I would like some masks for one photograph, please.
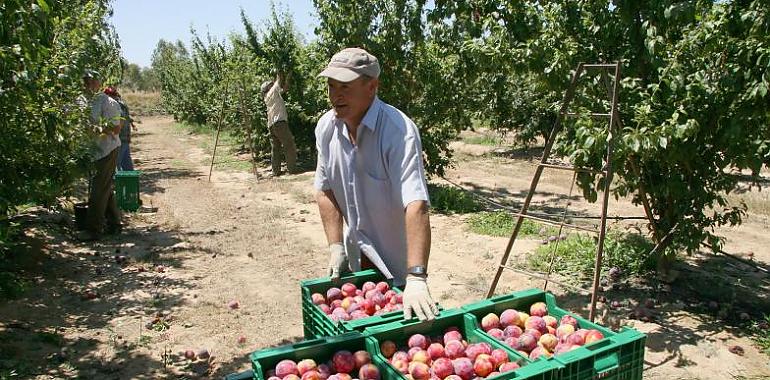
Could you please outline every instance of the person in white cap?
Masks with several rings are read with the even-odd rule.
[[[281,169],[281,149],[284,150],[288,171],[291,175],[297,172],[296,165],[297,152],[293,135],[289,127],[285,102],[279,93],[283,92],[281,77],[277,75],[275,81],[266,81],[261,86],[261,91],[267,108],[268,128],[270,132],[271,142],[271,163],[273,176],[279,176],[282,174]]]
[[[329,274],[334,281],[344,272],[374,266],[398,286],[405,285],[403,295],[404,317],[409,320],[414,313],[420,320],[431,320],[439,311],[427,287],[427,267],[430,250],[429,200],[419,132],[413,121],[398,109],[381,101],[377,96],[380,68],[377,58],[360,48],[347,48],[334,55],[319,76],[327,78],[329,99],[333,108],[321,117],[315,129],[318,157],[314,185],[317,191],[316,198],[330,250]]]

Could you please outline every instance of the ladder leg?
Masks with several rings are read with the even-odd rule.
[[[493,297],[495,291],[503,270],[508,261],[512,248],[523,222],[523,216],[527,211],[543,170],[543,166],[538,166],[531,182],[529,191],[522,206],[517,222],[509,239],[507,246],[487,294],[487,298]],[[551,151],[557,135],[561,128],[561,121],[564,112],[573,98],[577,81],[582,72],[582,63],[580,63],[572,77],[570,85],[565,95],[561,108],[554,123],[554,126],[545,145],[541,161],[542,164],[546,163]]]

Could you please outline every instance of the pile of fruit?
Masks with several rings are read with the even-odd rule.
[[[346,350],[342,350],[336,352],[327,363],[317,364],[312,358],[304,359],[298,362],[288,359],[281,360],[274,369],[266,371],[267,380],[351,380],[354,378],[362,380],[380,380],[380,372],[376,365],[372,364],[371,355],[367,352],[362,350],[352,353]]]
[[[403,374],[408,380],[468,380],[493,376],[519,368],[518,364],[510,361],[507,352],[502,349],[493,349],[491,345],[484,342],[469,344],[463,337],[458,328],[453,327],[446,330],[443,336],[438,336],[431,338],[421,334],[415,334],[409,337],[407,345],[399,350],[393,341],[383,341],[379,347],[383,355],[389,360],[390,364]]]
[[[481,319],[481,327],[491,336],[504,342],[509,346],[533,360],[541,356],[549,357],[570,351],[584,345],[605,338],[599,330],[580,328],[577,320],[569,315],[565,315],[559,320],[549,314],[545,302],[538,302],[531,305],[529,314],[513,309],[506,309],[499,316],[491,312]]]
[[[363,284],[359,290],[354,283],[345,283],[340,288],[334,287],[328,289],[325,296],[320,293],[312,293],[311,298],[312,302],[318,307],[330,318],[335,321],[346,321],[359,319],[403,309],[403,303],[402,294],[395,291],[385,282],[376,283],[369,281]]]

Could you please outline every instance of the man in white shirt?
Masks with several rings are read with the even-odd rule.
[[[404,317],[409,320],[414,313],[420,320],[432,319],[439,312],[427,288],[427,266],[430,250],[429,201],[419,132],[415,124],[399,110],[381,101],[377,96],[380,68],[377,58],[362,49],[348,48],[334,55],[327,67],[318,75],[327,78],[329,98],[333,108],[321,117],[315,129],[318,159],[314,186],[318,192],[316,197],[330,250],[329,276],[337,280],[341,273],[373,265],[394,282],[398,286],[405,285],[403,295]]]
[[[92,157],[95,173],[91,180],[91,187],[89,195],[87,221],[87,229],[79,237],[83,241],[97,240],[106,232],[110,234],[121,233],[121,215],[114,196],[113,186],[118,152],[121,143],[118,135],[122,126],[120,105],[101,90],[101,81],[97,73],[93,71],[87,71],[83,78],[87,94],[92,97],[90,101],[90,131],[94,139],[94,144],[92,148]],[[107,220],[107,228],[105,232],[105,215]]]
[[[262,94],[267,107],[268,127],[271,137],[271,163],[273,176],[277,176],[281,175],[281,149],[285,150],[285,154],[288,172],[292,174],[296,172],[296,147],[293,135],[290,130],[288,123],[288,118],[285,103],[280,94],[283,90],[281,86],[281,79],[279,75],[274,82],[268,81],[262,84],[261,89]]]

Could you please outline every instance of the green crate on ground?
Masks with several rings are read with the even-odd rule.
[[[563,368],[560,373],[560,380],[583,380],[592,379],[615,380],[641,380],[643,376],[643,370],[646,336],[634,329],[625,329],[617,334],[593,343],[559,355],[554,357],[556,361],[563,364]]]
[[[269,377],[265,373],[274,369],[280,360],[289,359],[297,362],[303,359],[312,359],[319,365],[328,362],[337,351],[346,350],[352,353],[361,350],[366,350],[365,336],[358,332],[350,332],[340,335],[309,340],[297,343],[256,351],[249,356],[252,364],[253,378],[257,380],[265,380]],[[379,359],[375,359],[374,354],[370,352],[372,359],[372,363],[376,365],[382,375],[385,366]],[[351,374],[351,377],[357,378],[359,374]],[[382,380],[391,380],[383,376]]]
[[[314,293],[320,293],[325,296],[327,290],[333,287],[338,287],[347,282],[353,283],[359,288],[367,281],[377,282],[384,281],[396,292],[400,294],[401,290],[392,287],[392,281],[388,280],[379,272],[372,269],[342,275],[339,282],[334,283],[327,277],[301,281],[301,290],[304,334],[306,339],[310,339],[341,334],[346,332],[355,331],[362,332],[366,327],[391,322],[401,319],[403,315],[403,311],[396,311],[366,318],[348,321],[334,321],[330,318],[317,306],[313,304],[311,296]]]
[[[140,206],[139,189],[139,179],[141,172],[139,171],[117,171],[115,175],[115,182],[114,180],[116,202],[119,208],[125,211],[134,211],[138,210]]]
[[[563,366],[558,379],[579,380],[600,378],[605,379],[641,379],[643,363],[645,335],[631,329],[625,329],[619,333],[569,312],[559,307],[553,295],[538,289],[530,289],[487,299],[461,307],[478,323],[488,313],[499,314],[506,309],[514,309],[528,313],[531,305],[536,302],[545,302],[548,309],[548,314],[558,319],[567,314],[578,320],[579,328],[599,330],[605,338],[570,351],[546,359],[541,357],[537,361],[558,362]],[[480,333],[488,336],[483,330],[479,329]]]
[[[401,380],[406,379],[383,355],[380,349],[381,342],[391,340],[399,347],[406,346],[406,342],[411,335],[419,333],[430,337],[444,333],[449,327],[457,327],[467,342],[471,343],[486,342],[494,349],[502,349],[508,353],[509,360],[519,363],[522,367],[515,370],[499,374],[487,379],[502,380],[557,380],[556,376],[561,368],[561,364],[542,360],[530,363],[523,358],[519,353],[499,341],[484,334],[478,326],[473,316],[467,314],[461,309],[442,310],[435,320],[422,322],[415,319],[407,321],[401,320],[382,325],[368,327],[364,332],[366,338],[367,350],[380,360],[386,365],[384,378],[388,378],[392,380]]]

